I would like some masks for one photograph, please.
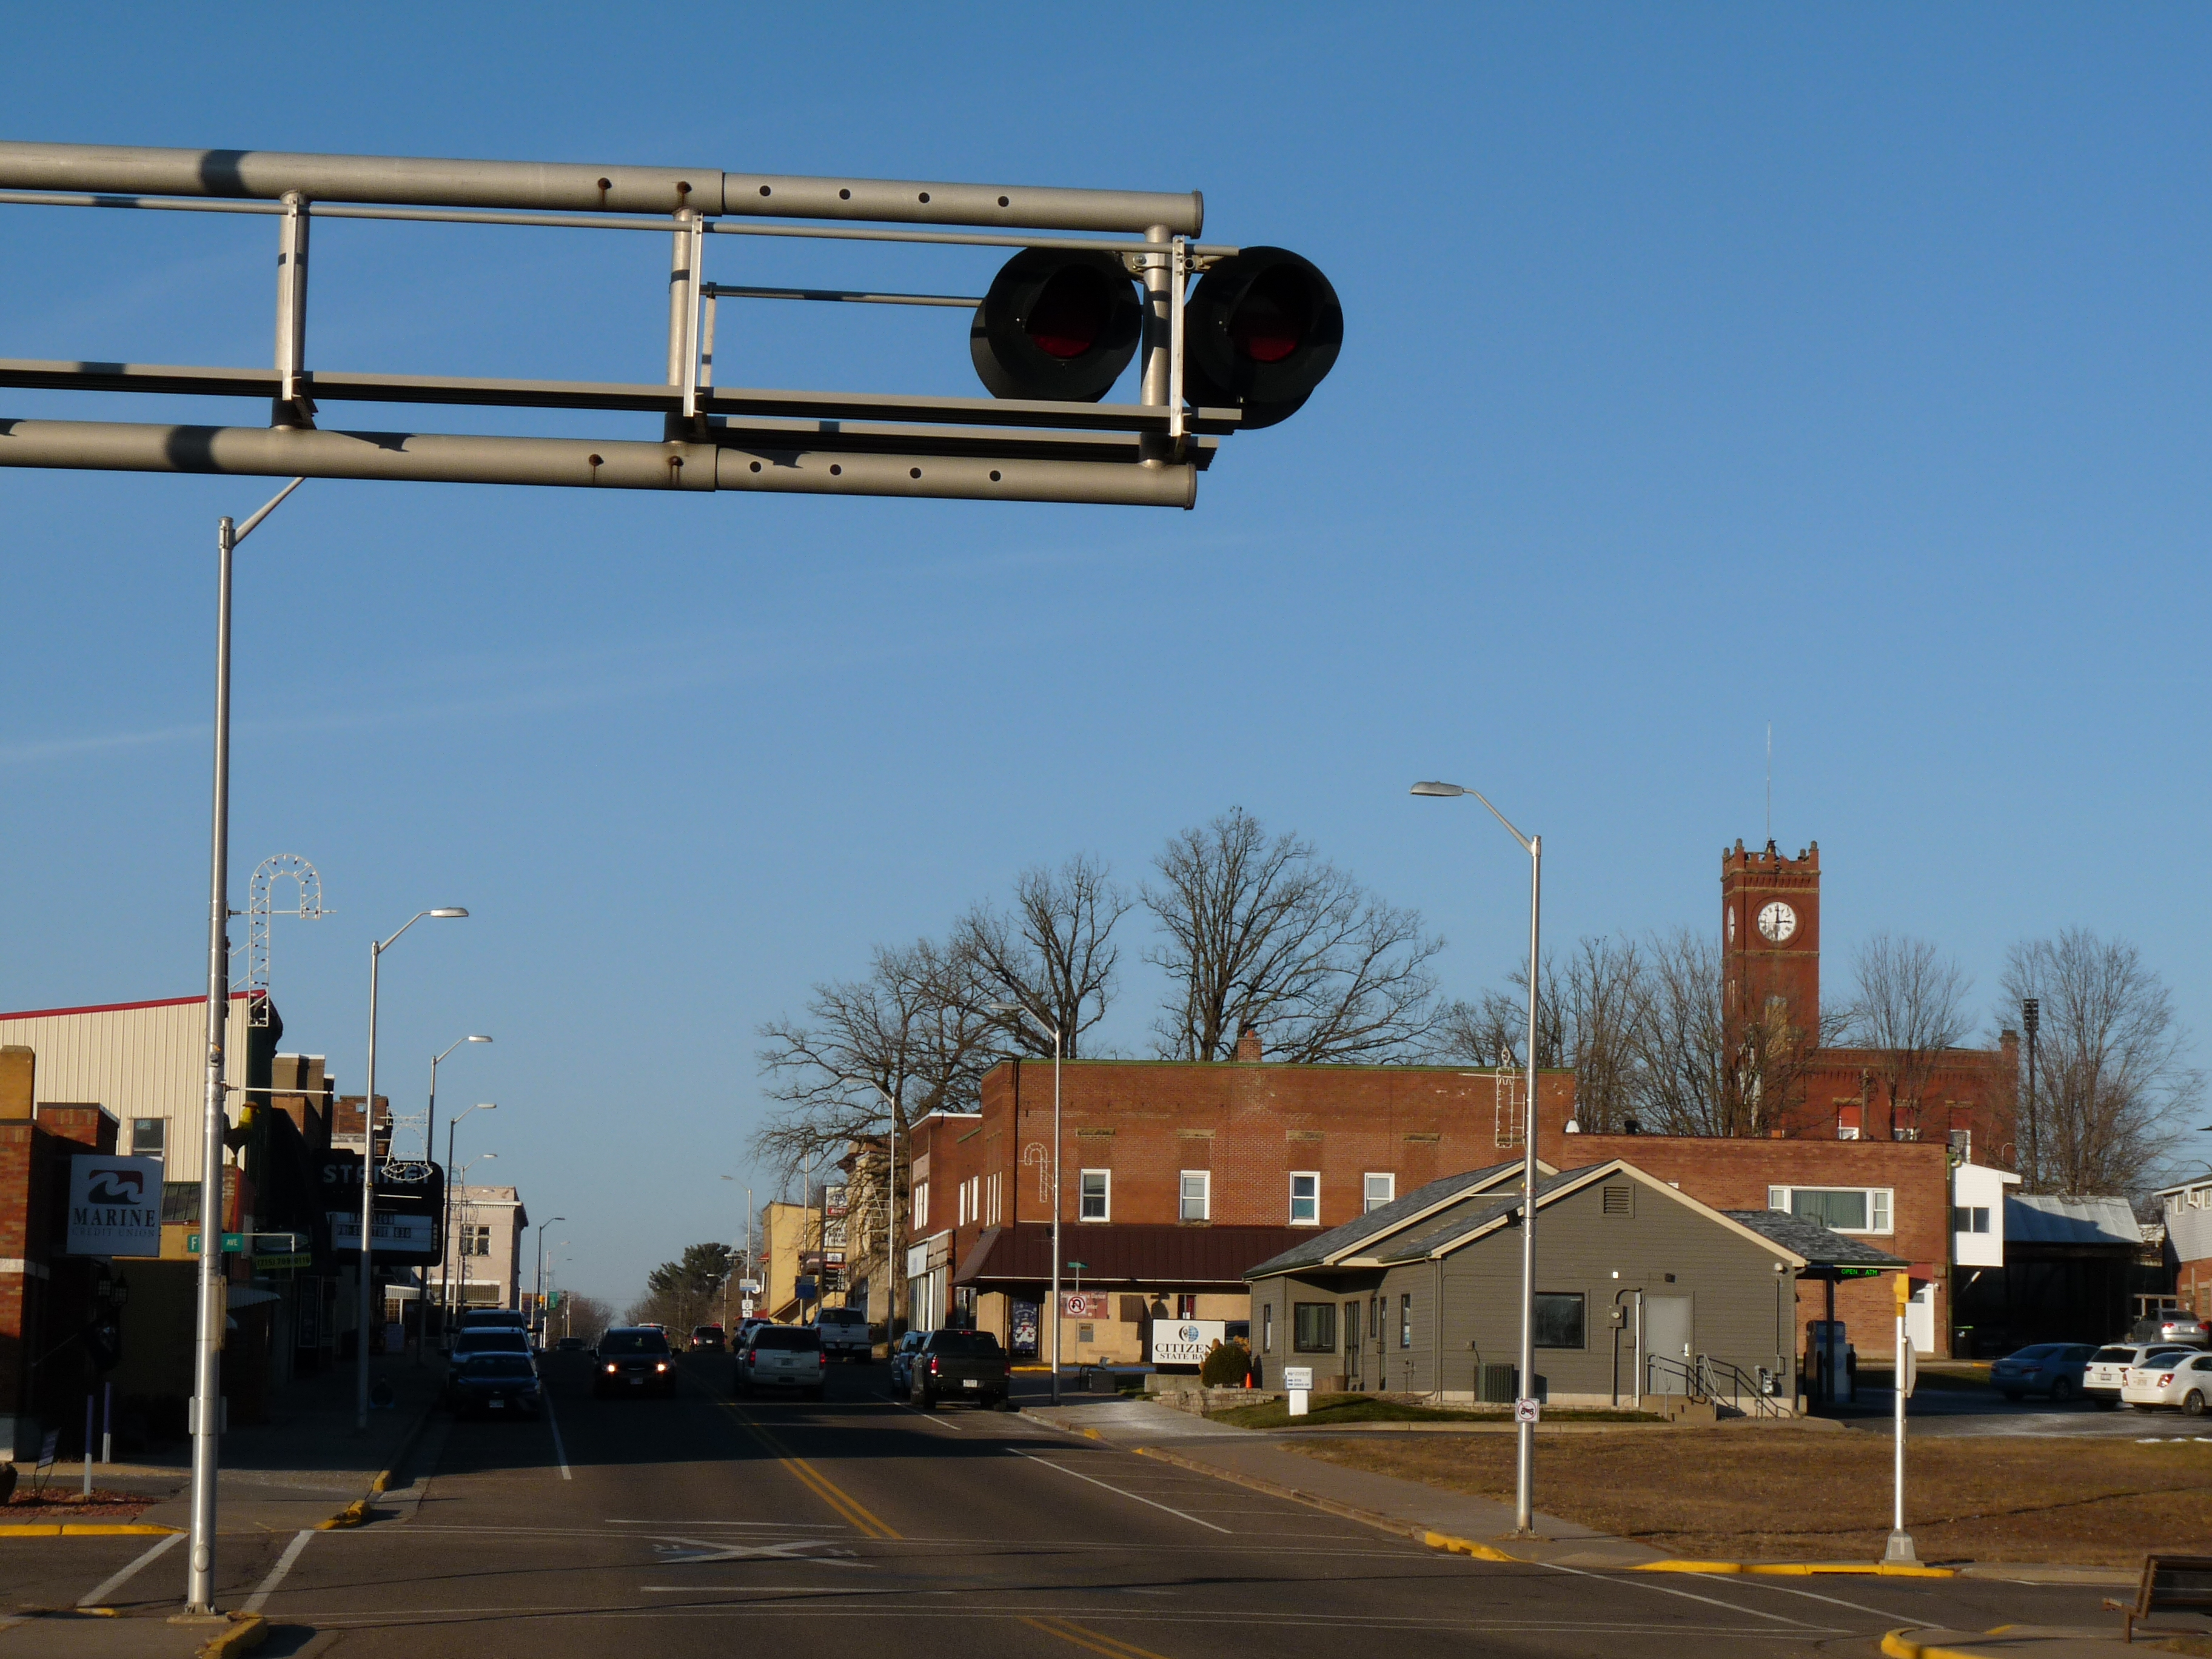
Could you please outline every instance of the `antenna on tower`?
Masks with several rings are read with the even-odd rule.
[[[1766,727],[1765,812],[1765,838],[1770,843],[1772,840],[1771,805],[1772,757],[1772,721],[1769,720]]]

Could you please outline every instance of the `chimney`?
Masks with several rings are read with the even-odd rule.
[[[1235,1055],[1236,1062],[1243,1064],[1259,1064],[1262,1058],[1262,1048],[1259,1035],[1255,1030],[1247,1028],[1240,1032],[1236,1047]]]
[[[28,1121],[33,1117],[35,1060],[33,1050],[25,1045],[0,1045],[0,1121]]]

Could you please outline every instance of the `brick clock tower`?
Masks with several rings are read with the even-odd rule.
[[[1786,1006],[1788,1021],[1809,1048],[1819,1042],[1820,978],[1820,870],[1817,842],[1792,859],[1780,854],[1771,840],[1763,850],[1747,851],[1741,840],[1723,853],[1723,1006],[1729,1027],[1739,1030],[1778,1000]]]

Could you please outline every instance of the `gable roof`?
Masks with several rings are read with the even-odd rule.
[[[1297,1245],[1249,1269],[1246,1277],[1292,1271],[1301,1267],[1328,1265],[1360,1253],[1362,1248],[1490,1187],[1522,1170],[1522,1160],[1516,1159],[1437,1180],[1338,1226],[1305,1237]]]
[[[1494,1183],[1500,1171],[1510,1172],[1521,1167],[1517,1162],[1434,1183],[1408,1198],[1408,1203],[1436,1190],[1447,1189],[1442,1199],[1383,1229],[1372,1227],[1393,1206],[1386,1206],[1248,1271],[1247,1279],[1314,1267],[1388,1266],[1447,1255],[1506,1224],[1522,1202],[1518,1189],[1504,1192],[1476,1209],[1423,1223],[1458,1200],[1479,1194]],[[1609,1176],[1626,1176],[1650,1190],[1769,1250],[1779,1250],[1796,1269],[1814,1265],[1812,1259],[1783,1239],[1747,1224],[1738,1214],[1716,1210],[1623,1158],[1564,1171],[1547,1170],[1536,1188],[1536,1208],[1540,1211]],[[1323,1248],[1333,1236],[1342,1239],[1334,1248]],[[1841,1247],[1858,1248],[1836,1236]]]

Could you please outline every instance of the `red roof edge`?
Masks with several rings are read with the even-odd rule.
[[[151,1008],[204,1004],[208,999],[204,994],[197,996],[162,999],[113,1004],[42,1009],[0,1013],[0,1021],[134,1011]],[[245,991],[234,990],[229,994],[232,1000],[245,1000],[250,994]],[[265,991],[252,994],[265,997]]]

